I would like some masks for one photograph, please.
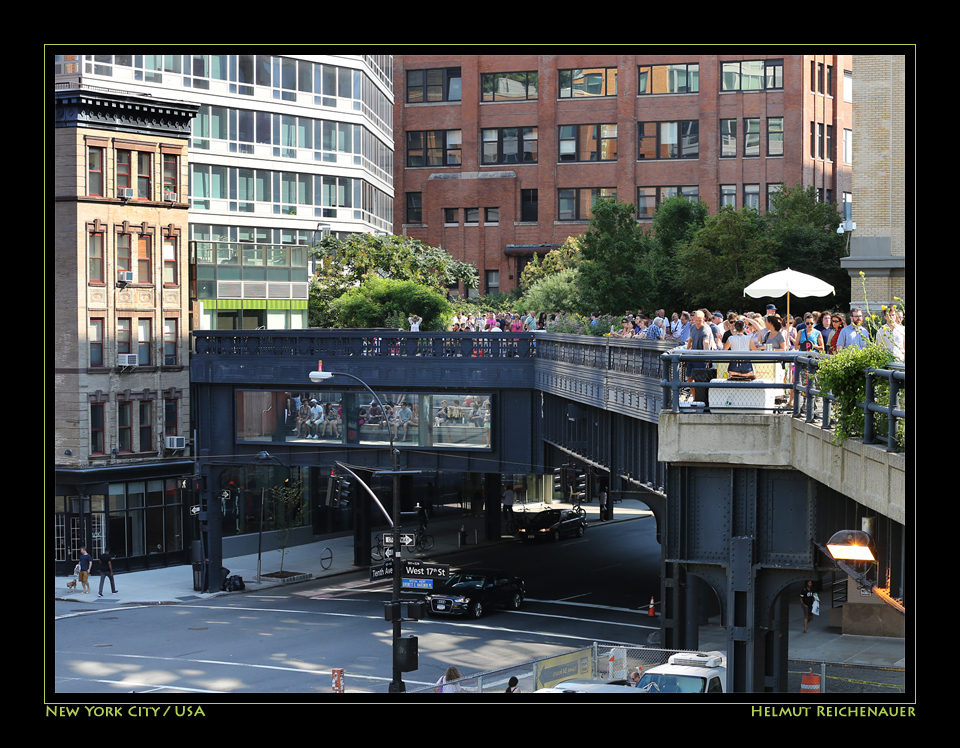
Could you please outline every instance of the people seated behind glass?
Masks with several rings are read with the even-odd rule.
[[[309,433],[307,438],[320,439],[320,430],[324,421],[324,413],[323,409],[315,399],[310,400],[310,417],[307,423]]]
[[[413,420],[413,411],[408,403],[403,403],[396,407],[396,416],[392,424],[393,435],[394,439],[400,438],[405,441],[408,437],[408,432]],[[402,429],[402,437],[399,436]]]
[[[446,400],[442,400],[441,405],[436,414],[434,420],[435,421],[434,425],[439,426],[443,425],[450,419],[448,404]]]
[[[329,430],[330,435],[335,438],[340,438],[339,427],[340,419],[338,413],[338,407],[333,402],[326,405],[326,412],[321,431],[322,436],[326,436]]]
[[[298,438],[302,439],[309,438],[310,432],[309,425],[312,415],[311,404],[307,399],[303,399],[298,413],[297,422],[297,430]]]

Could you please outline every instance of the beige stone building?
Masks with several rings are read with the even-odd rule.
[[[55,453],[54,530],[57,571],[71,571],[81,544],[95,556],[109,546],[120,569],[185,562],[187,509],[182,502],[184,479],[195,471],[189,445],[189,350],[188,173],[187,144],[196,104],[73,86],[55,90],[54,257],[55,293],[53,315],[55,374],[53,449]]]
[[[844,133],[844,149],[851,154],[855,195],[851,217],[856,226],[850,240],[850,255],[841,262],[851,275],[851,299],[854,306],[867,306],[878,314],[881,306],[907,300],[905,267],[910,239],[907,234],[905,218],[908,211],[913,214],[913,195],[907,192],[906,174],[908,98],[913,86],[906,81],[906,55],[853,55],[852,79],[853,131]]]

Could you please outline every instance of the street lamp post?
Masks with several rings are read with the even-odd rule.
[[[400,551],[400,515],[398,453],[394,445],[392,433],[387,423],[387,431],[389,440],[392,463],[393,491],[393,547],[395,552],[393,574],[393,597],[392,601],[393,619],[393,677],[389,689],[390,693],[405,692],[405,686],[402,680],[400,663],[398,659],[398,644],[401,637],[402,619],[399,614],[401,591],[401,570],[398,562]],[[310,381],[320,384],[334,376],[342,376],[352,379],[364,387],[373,397],[377,403],[382,414],[386,417],[386,411],[382,402],[375,392],[362,380],[354,375],[342,372],[326,372],[320,370],[309,372]]]

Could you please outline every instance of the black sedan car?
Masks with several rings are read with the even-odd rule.
[[[501,571],[480,569],[476,570],[454,572],[438,589],[425,597],[430,615],[461,615],[476,619],[481,617],[491,607],[505,607],[509,609],[518,609],[522,603],[525,593],[524,580]]]
[[[519,530],[520,537],[528,540],[532,539],[543,538],[555,541],[564,536],[582,537],[587,526],[586,516],[572,509],[549,509],[538,513],[526,522]]]

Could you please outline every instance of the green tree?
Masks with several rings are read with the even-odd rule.
[[[456,259],[440,247],[432,247],[418,240],[392,235],[355,234],[344,238],[330,236],[323,238],[312,251],[313,258],[319,260],[320,268],[311,286],[310,315],[310,326],[328,326],[336,324],[334,302],[350,289],[355,288],[375,277],[412,282],[442,294],[450,287],[462,282],[468,288],[477,288],[479,275],[473,265]]]
[[[684,294],[684,306],[689,309],[703,307],[722,310],[739,309],[744,306],[743,289],[753,281],[777,269],[773,244],[766,236],[764,221],[755,210],[748,208],[739,211],[725,206],[688,240],[677,248],[678,279]]]
[[[710,214],[705,203],[678,196],[663,201],[654,214],[652,223],[653,243],[644,267],[649,278],[650,299],[644,301],[648,308],[683,309],[685,302],[679,277],[680,270],[677,260],[677,248],[689,242],[696,233],[704,227]]]
[[[558,273],[563,270],[578,267],[581,261],[580,239],[576,237],[568,237],[561,246],[547,253],[542,262],[535,256],[525,267],[520,277],[519,285],[525,292],[537,282],[547,276]]]
[[[820,297],[803,301],[813,308],[846,308],[850,300],[850,280],[848,272],[840,266],[840,259],[846,255],[847,235],[837,235],[837,229],[843,218],[834,205],[817,201],[816,189],[797,185],[792,187],[783,187],[771,196],[771,208],[764,216],[767,226],[767,233],[774,246],[775,256],[780,269],[790,268],[816,277],[834,286],[837,292],[834,297]]]
[[[551,314],[561,310],[568,314],[584,314],[586,310],[581,293],[582,283],[577,269],[569,268],[547,276],[536,282],[525,295],[523,301],[523,308],[545,312]]]
[[[587,230],[581,237],[581,262],[578,268],[580,292],[586,306],[592,312],[622,314],[625,310],[637,308],[649,294],[649,274],[644,270],[646,257],[652,243],[636,219],[636,209],[632,204],[609,200],[598,200],[593,207],[593,217]]]
[[[452,312],[452,307],[442,293],[413,281],[395,280],[386,278],[370,277],[360,286],[353,287],[331,302],[329,311],[336,327],[364,328],[369,327],[402,327],[410,315],[415,314],[423,318],[421,331],[444,330],[444,321]]]

